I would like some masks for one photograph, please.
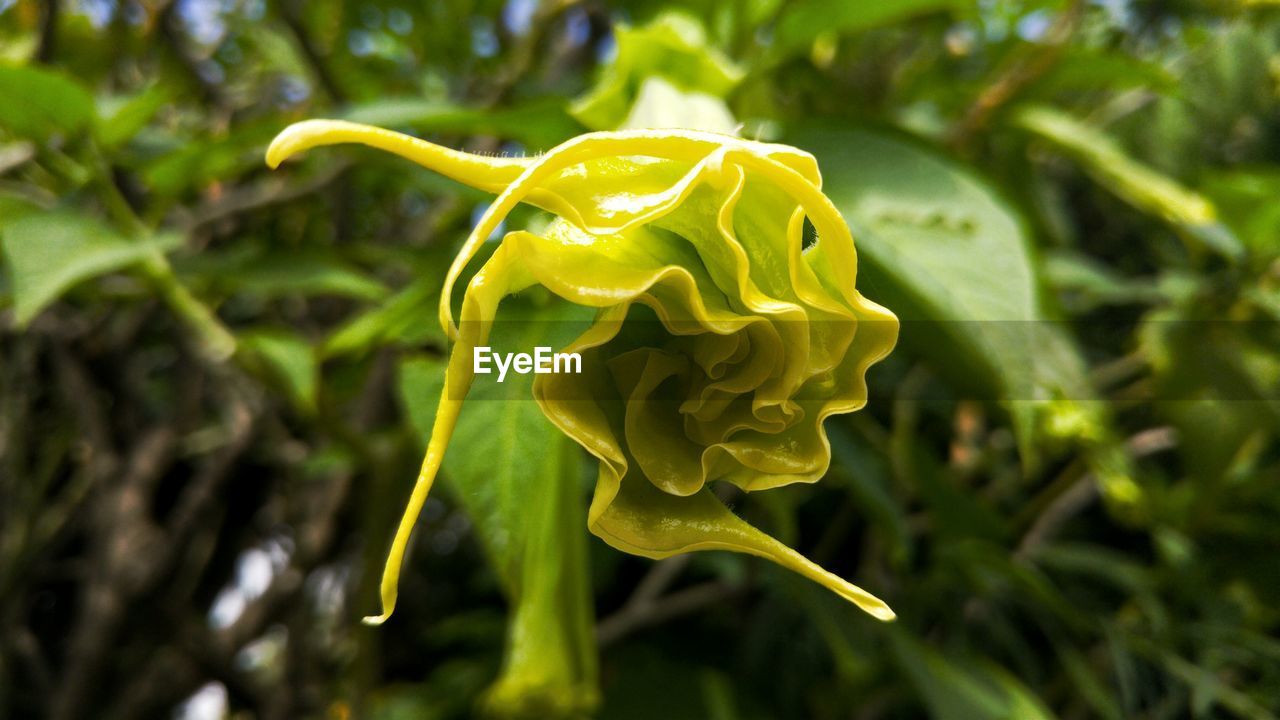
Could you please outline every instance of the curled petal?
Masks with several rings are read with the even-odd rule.
[[[857,410],[867,401],[865,372],[892,349],[899,331],[896,317],[855,290],[856,255],[850,230],[821,189],[821,178],[812,156],[790,147],[707,133],[676,131],[632,131],[586,134],[532,158],[491,158],[461,153],[382,129],[338,121],[308,121],[287,129],[268,149],[269,165],[308,148],[351,141],[387,150],[497,196],[465,241],[446,276],[439,312],[440,322],[455,342],[426,458],[392,545],[382,581],[383,613],[367,622],[383,622],[394,607],[400,566],[416,519],[434,480],[474,374],[472,349],[486,343],[505,296],[539,285],[565,301],[597,310],[594,322],[564,351],[582,355],[580,375],[538,375],[533,394],[547,418],[599,460],[598,480],[587,518],[589,529],[617,549],[655,559],[694,550],[723,549],[764,557],[824,585],[883,621],[895,617],[883,601],[821,568],[731,513],[710,491],[709,482],[723,480],[750,492],[823,477],[831,459],[823,423],[829,415]],[[525,201],[559,216],[541,233],[511,232],[468,282],[457,326],[452,315],[452,290],[486,240],[515,206]],[[818,233],[817,245],[806,248],[802,237],[806,219]]]

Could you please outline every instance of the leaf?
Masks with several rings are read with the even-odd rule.
[[[844,423],[829,423],[827,429],[834,459],[840,466],[834,471],[839,475],[847,476],[847,483],[859,506],[881,533],[889,554],[896,564],[903,567],[912,554],[913,540],[904,510],[892,495],[892,472],[885,458],[857,435],[849,430]]]
[[[307,340],[288,330],[280,329],[255,329],[241,335],[240,342],[244,348],[264,361],[269,369],[282,384],[293,403],[305,412],[314,413],[317,404],[319,380],[319,365],[315,350]]]
[[[472,134],[491,134],[520,141],[537,148],[550,147],[579,132],[581,128],[565,110],[563,100],[556,98],[533,100],[502,109],[478,110],[463,107],[447,101],[412,97],[380,99],[356,105],[340,117],[346,120],[385,127],[406,128],[422,132],[456,132]]]
[[[435,300],[438,296],[441,279],[432,275],[426,275],[410,284],[379,306],[348,321],[327,338],[320,348],[321,357],[327,358],[364,353],[376,345],[393,343],[418,344],[430,338],[444,345],[444,334],[434,316]]]
[[[1217,210],[1207,198],[1186,188],[1176,181],[1131,158],[1114,139],[1097,129],[1084,124],[1064,112],[1045,106],[1032,106],[1020,109],[1014,116],[1017,125],[1046,139],[1065,151],[1103,186],[1138,209],[1156,215],[1182,231],[1190,240],[1204,245],[1228,258],[1237,258],[1243,254],[1243,246],[1226,228],[1217,222]]]
[[[181,236],[166,233],[144,241],[129,240],[95,219],[67,212],[52,212],[25,216],[4,225],[0,244],[10,275],[15,308],[15,321],[21,327],[71,287],[84,280],[123,269],[181,245]]]
[[[908,633],[893,628],[890,632],[893,655],[919,693],[932,718],[939,720],[1047,720],[1055,717],[1028,688],[1007,671],[990,663],[953,660],[912,638]]]
[[[97,140],[102,147],[108,149],[118,147],[132,138],[147,125],[155,114],[170,101],[170,94],[157,84],[130,97],[105,99],[99,101],[97,118],[94,129]]]
[[[224,253],[220,256],[204,255],[189,267],[216,286],[235,292],[247,292],[266,297],[278,297],[288,295],[330,295],[374,301],[381,301],[391,293],[386,286],[356,269],[336,254],[312,249],[289,251],[262,252],[258,250]]]
[[[1039,302],[1030,243],[1020,218],[982,181],[971,172],[909,142],[866,130],[808,127],[793,133],[792,142],[815,153],[825,176],[824,189],[854,229],[862,274],[857,281],[867,295],[889,306],[903,321],[902,342],[927,358],[957,387],[1008,403],[1025,454],[1034,446],[1037,413],[1050,410],[1043,402],[1057,397],[1076,401],[1091,397],[1082,361],[1067,335],[1049,319]]]
[[[260,166],[262,154],[272,133],[278,130],[278,121],[271,119],[238,126],[222,137],[199,137],[182,140],[176,139],[172,151],[146,162],[140,169],[142,176],[149,187],[164,195],[174,196],[217,180]]]
[[[899,22],[920,14],[945,10],[961,3],[957,0],[880,0],[876,2],[829,2],[825,0],[802,0],[788,4],[779,20],[774,39],[774,52],[783,55],[806,49],[818,37],[825,34],[846,34]]]
[[[581,491],[582,459],[574,444],[545,418],[532,396],[532,375],[510,374],[503,383],[488,381],[475,384],[458,423],[451,448],[444,461],[445,476],[474,522],[503,587],[514,606],[503,672],[486,696],[485,705],[495,716],[512,717],[533,712],[537,717],[561,717],[589,711],[597,701],[593,620],[586,562],[586,510]],[[490,343],[495,352],[532,352],[536,346],[564,347],[581,327],[581,309],[560,302],[539,308],[515,298],[506,301],[517,319],[500,323]],[[425,448],[443,384],[444,363],[421,357],[401,364],[400,395]]]
[[[1163,297],[1154,283],[1126,278],[1108,266],[1084,255],[1066,251],[1059,251],[1047,255],[1044,264],[1044,272],[1049,284],[1062,293],[1069,293],[1069,306],[1077,315],[1108,305],[1148,304],[1160,301]]]
[[[1156,62],[1124,53],[1086,47],[1066,46],[1057,64],[1036,83],[1036,91],[1050,97],[1055,93],[1089,91],[1096,91],[1101,88],[1118,89],[1141,87],[1165,94],[1177,94],[1180,90],[1177,76]]]
[[[677,90],[720,98],[725,98],[743,77],[743,71],[717,50],[708,45],[703,28],[697,20],[683,14],[667,12],[643,27],[633,28],[623,26],[616,29],[617,57],[605,70],[593,90],[573,103],[569,112],[587,127],[598,130],[617,129],[635,112],[632,108],[648,78],[660,78]]]
[[[0,65],[0,127],[6,127],[20,136],[43,140],[60,131],[71,135],[87,125],[94,115],[94,100],[92,94],[71,78],[61,73],[43,68],[24,66]]]
[[[671,128],[699,130],[735,135],[737,123],[723,100],[700,92],[684,92],[660,77],[650,77],[644,81],[630,113],[622,124],[620,129]]]

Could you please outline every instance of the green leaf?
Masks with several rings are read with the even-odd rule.
[[[143,242],[127,239],[96,219],[67,212],[51,212],[25,216],[4,225],[0,245],[10,275],[17,325],[22,326],[71,287],[84,280],[123,269],[180,245],[181,237],[174,234],[159,235]]]
[[[532,395],[532,375],[512,375],[503,383],[479,382],[472,390],[456,428],[444,466],[446,480],[473,519],[503,587],[514,606],[503,673],[485,697],[488,710],[496,716],[570,717],[590,710],[596,702],[596,664],[586,557],[586,514],[581,482],[584,466],[575,445],[545,418]],[[561,302],[539,307],[515,298],[504,301],[504,313],[511,311],[516,319],[499,323],[491,342],[494,352],[532,352],[536,346],[564,347],[585,324],[582,309]],[[425,448],[443,383],[444,362],[420,357],[401,365],[400,393],[412,423]]]
[[[828,423],[827,430],[834,460],[839,464],[832,471],[838,477],[846,478],[846,482],[862,511],[869,516],[869,520],[880,532],[889,554],[895,563],[904,567],[912,552],[913,539],[903,507],[892,495],[892,472],[885,457],[847,428],[845,423]]]
[[[230,292],[246,292],[265,297],[278,297],[288,295],[329,295],[376,301],[384,300],[390,293],[386,286],[358,270],[334,253],[311,249],[267,252],[252,249],[245,251],[203,256],[188,264],[188,269],[203,277],[207,282]]]
[[[1114,139],[1097,129],[1080,122],[1064,112],[1045,106],[1033,106],[1020,109],[1014,116],[1017,125],[1051,142],[1066,152],[1103,186],[1138,209],[1156,215],[1183,232],[1184,236],[1229,258],[1237,258],[1243,254],[1244,247],[1226,228],[1217,222],[1217,210],[1207,198],[1186,188],[1175,180],[1131,158]]]
[[[150,160],[140,168],[142,177],[150,188],[163,195],[172,196],[239,173],[260,168],[267,144],[273,134],[279,130],[279,121],[272,118],[236,127],[225,136],[215,137],[205,136],[187,139],[175,138],[170,152]]]
[[[96,138],[102,147],[108,149],[117,147],[134,137],[170,99],[169,93],[157,85],[129,97],[104,99],[99,101],[97,120],[94,127]]]
[[[810,127],[792,134],[792,142],[815,153],[823,170],[825,190],[854,229],[860,262],[859,288],[870,297],[892,309],[903,321],[902,342],[930,360],[957,387],[1007,401],[1025,454],[1034,445],[1037,412],[1047,411],[1042,402],[1056,398],[1080,400],[1090,396],[1082,359],[1062,329],[1051,322],[1039,302],[1031,247],[1022,222],[1001,199],[973,173],[910,142],[865,130]]]
[[[438,296],[441,280],[436,275],[427,275],[411,283],[381,305],[350,320],[331,334],[321,346],[320,353],[323,358],[362,354],[379,344],[401,343],[415,345],[431,339],[444,346],[445,336],[434,316],[435,300]]]
[[[932,718],[939,720],[1050,720],[1054,716],[1030,690],[1006,670],[990,663],[954,660],[924,645],[902,630],[890,630],[891,646],[895,658],[919,693]]]
[[[280,329],[255,329],[240,335],[240,342],[243,348],[265,362],[270,371],[283,386],[291,401],[304,412],[313,413],[316,409],[319,381],[319,365],[315,350],[307,340],[288,330]]]
[[[830,2],[826,0],[802,0],[788,4],[778,23],[774,39],[774,52],[783,55],[806,49],[819,36],[829,34],[845,34],[900,22],[916,15],[948,9],[962,3],[958,0],[881,0],[874,2]]]
[[[94,113],[94,100],[92,94],[71,78],[61,73],[43,68],[24,66],[0,65],[0,125],[20,136],[43,140],[60,131],[69,134],[79,131],[89,123]]]
[[[1065,302],[1078,314],[1086,312],[1108,305],[1146,304],[1158,302],[1164,297],[1154,283],[1126,278],[1108,266],[1084,255],[1065,251],[1047,254],[1044,264],[1044,272],[1050,285],[1060,292],[1066,294]]]
[[[615,130],[634,114],[633,106],[648,78],[660,78],[677,90],[718,98],[725,98],[743,77],[743,71],[717,50],[708,45],[703,28],[697,20],[680,13],[666,13],[640,28],[620,27],[616,29],[617,57],[606,69],[592,91],[575,101],[570,109],[571,114],[590,129]]]
[[[737,123],[725,103],[718,98],[700,92],[684,92],[660,77],[650,77],[644,81],[629,115],[619,129],[670,128],[686,129],[735,134]]]
[[[506,108],[486,110],[469,109],[443,100],[411,97],[379,99],[357,105],[339,117],[350,121],[386,127],[411,129],[423,132],[455,132],[473,134],[490,134],[521,141],[535,148],[547,148],[557,144],[580,131],[580,127],[565,110],[563,100],[556,98],[533,100]]]

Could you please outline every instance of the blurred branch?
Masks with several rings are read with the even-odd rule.
[[[37,61],[44,63],[50,63],[55,55],[57,47],[57,28],[61,12],[61,0],[43,0],[40,21],[40,35],[35,57]]]
[[[481,101],[485,106],[497,106],[507,99],[520,79],[527,74],[540,55],[539,51],[553,22],[565,12],[578,4],[579,0],[535,0],[536,8],[527,31],[511,49],[507,61],[497,72],[493,85],[488,88]]]
[[[745,586],[718,580],[702,583],[655,599],[644,604],[627,607],[597,624],[596,632],[598,645],[603,648],[613,644],[635,631],[647,627],[654,626],[729,600],[743,593]]]
[[[177,0],[170,0],[161,8],[157,17],[156,28],[162,43],[169,49],[185,72],[200,89],[201,99],[221,110],[229,110],[230,102],[221,86],[207,77],[201,72],[198,60],[191,55],[187,47],[181,22],[176,14]]]
[[[710,581],[668,594],[663,594],[690,562],[691,556],[687,554],[671,557],[657,562],[642,579],[621,609],[600,621],[596,627],[597,644],[602,648],[613,644],[636,630],[656,625],[732,598],[745,590],[745,586],[720,580]]]
[[[153,429],[142,437],[132,451],[121,478],[102,477],[91,510],[90,533],[93,558],[80,605],[80,612],[72,627],[66,658],[66,667],[50,713],[51,720],[68,720],[84,716],[100,674],[108,666],[101,661],[114,639],[128,605],[128,598],[145,582],[150,558],[161,542],[157,530],[149,519],[149,494],[171,460],[174,447],[173,433],[165,427]]]
[[[297,0],[281,0],[278,4],[280,16],[298,44],[299,48],[309,64],[317,82],[335,103],[342,104],[348,102],[348,97],[339,84],[328,65],[328,60],[319,49],[306,26],[302,3]]]
[[[993,115],[1026,87],[1047,73],[1059,60],[1069,41],[1081,24],[1086,6],[1085,0],[1072,0],[1048,28],[1042,41],[1019,53],[1001,69],[996,78],[984,88],[959,122],[949,130],[948,141],[953,148],[960,148],[968,144],[974,135],[988,125]]]
[[[1018,559],[1027,559],[1050,538],[1056,534],[1066,522],[1090,505],[1098,496],[1098,479],[1091,473],[1080,472],[1083,467],[1081,463],[1073,463],[1058,481],[1045,492],[1052,496],[1024,534],[1014,554]],[[1177,446],[1177,433],[1172,427],[1155,427],[1136,433],[1126,441],[1126,450],[1135,459],[1149,456]]]
[[[325,171],[300,182],[291,182],[292,178],[274,176],[252,185],[234,188],[221,194],[216,201],[207,202],[193,210],[183,224],[191,230],[238,215],[278,204],[286,203],[321,190],[342,175],[350,166],[351,162],[337,161],[331,163]]]

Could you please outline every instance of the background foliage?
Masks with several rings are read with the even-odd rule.
[[[1275,718],[1280,711],[1280,352],[1280,8],[1266,0],[955,0],[663,2],[300,0],[0,1],[0,718],[306,717],[899,718]],[[586,459],[547,428],[532,402],[474,402],[450,452],[445,489],[429,503],[401,589],[401,610],[382,631],[357,625],[374,607],[381,558],[417,467],[445,345],[433,316],[444,265],[487,199],[402,161],[362,150],[324,151],[272,174],[262,164],[264,144],[290,120],[339,116],[412,131],[447,145],[494,153],[538,152],[584,130],[677,123],[790,142],[813,152],[859,243],[860,289],[904,318],[902,346],[872,374],[868,409],[828,421],[836,461],[823,483],[735,498],[735,510],[890,602],[901,619],[880,625],[817,587],[748,558],[711,553],[651,563],[613,552],[585,533]],[[544,319],[555,305],[535,296],[520,308]],[[528,211],[511,224],[546,222]]]

